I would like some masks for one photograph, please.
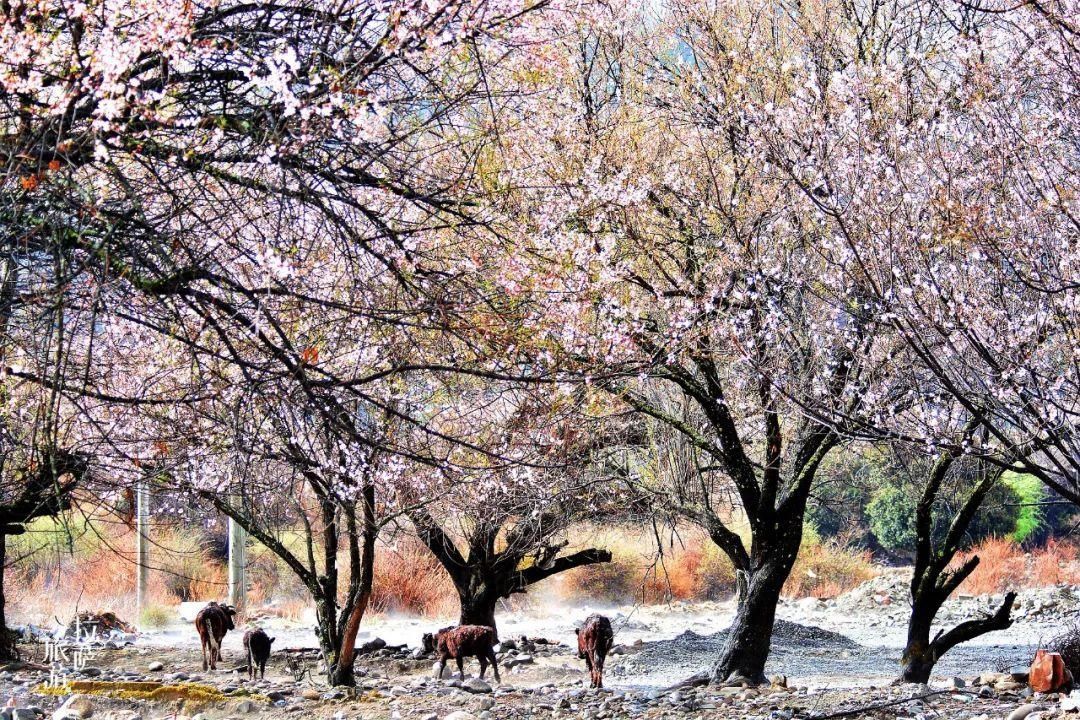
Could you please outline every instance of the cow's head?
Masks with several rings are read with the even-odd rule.
[[[434,633],[424,633],[422,637],[422,645],[424,652],[429,653],[434,652],[436,645],[436,638]]]
[[[225,622],[226,629],[230,630],[235,629],[235,626],[233,618],[238,613],[234,606],[224,605],[221,607],[224,612]]]

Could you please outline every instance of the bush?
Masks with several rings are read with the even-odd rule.
[[[808,529],[804,533],[804,538],[798,557],[784,588],[784,594],[790,597],[807,597],[830,598],[841,594],[872,578],[877,574],[872,564],[869,551],[853,548],[836,539],[822,541],[815,532]]]
[[[866,510],[870,528],[878,542],[887,549],[909,551],[914,549],[916,540],[915,511],[922,488],[917,484],[897,484],[889,483],[878,489]],[[1020,495],[1005,482],[999,482],[990,489],[968,528],[965,545],[969,546],[991,537],[1011,536],[1016,529],[1019,516]],[[943,486],[933,510],[933,535],[935,543],[941,543],[946,535],[954,512],[964,500],[970,488],[961,482],[952,482]]]
[[[866,509],[866,513],[871,531],[879,544],[888,549],[895,550],[909,550],[915,547],[916,535],[914,524],[914,515],[916,503],[911,493],[895,485],[887,485],[877,492]]]
[[[430,616],[456,615],[459,609],[457,594],[450,577],[427,548],[417,540],[409,538],[396,543],[393,547],[379,547],[376,552],[371,607],[375,612],[388,612],[409,613]]]
[[[139,615],[139,622],[138,626],[140,630],[152,628],[160,628],[168,625],[175,619],[176,615],[174,611],[169,607],[157,603],[146,606]]]

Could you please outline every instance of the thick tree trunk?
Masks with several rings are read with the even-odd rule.
[[[6,623],[5,604],[4,570],[6,562],[6,535],[0,531],[0,660],[12,660],[17,659],[14,634],[8,630]]]
[[[780,562],[764,567],[751,575],[739,603],[736,615],[732,622],[722,651],[712,670],[712,682],[716,684],[740,684],[757,685],[767,683],[764,669],[769,654],[777,604],[790,568],[785,568]]]
[[[903,668],[900,680],[907,683],[927,683],[938,658],[934,656],[930,635],[932,624],[938,609],[925,602],[913,602],[909,623],[907,640],[902,659]]]
[[[930,637],[931,626],[941,603],[919,603],[916,599],[909,624],[908,639],[902,659],[903,667],[899,682],[927,684],[936,663],[944,654],[957,645],[993,631],[1006,629],[1012,625],[1011,610],[1017,594],[1009,591],[1000,607],[994,614],[963,622],[946,632],[942,629],[931,642]]]
[[[498,599],[492,592],[476,592],[466,588],[459,588],[460,612],[459,625],[483,625],[495,628],[497,637],[498,633],[495,617],[495,611]]]

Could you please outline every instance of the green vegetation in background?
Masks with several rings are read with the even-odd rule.
[[[887,549],[909,551],[914,549],[916,537],[915,526],[915,510],[922,488],[918,484],[887,482],[875,493],[865,512],[870,528],[878,542]],[[1015,534],[1020,513],[1020,495],[1006,483],[1000,481],[990,490],[969,527],[965,544],[969,546],[990,537],[1003,537]],[[940,494],[933,511],[933,534],[935,542],[943,542],[954,514],[965,498],[968,487],[949,483]]]
[[[1039,504],[1045,501],[1048,494],[1044,484],[1032,475],[1015,473],[1010,471],[1003,474],[1003,482],[1011,488],[1018,496],[1020,505],[1015,529],[1012,536],[1015,541],[1020,543],[1035,539],[1037,535],[1046,525],[1046,513],[1044,507]]]

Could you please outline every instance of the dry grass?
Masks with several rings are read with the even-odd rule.
[[[428,550],[415,540],[407,539],[398,542],[392,547],[382,547],[378,549],[375,564],[371,605],[372,611],[381,612],[437,616],[457,614],[457,595],[450,578]]]
[[[568,573],[559,591],[565,600],[588,598],[624,603],[639,601],[649,604],[662,603],[674,600],[716,600],[731,596],[735,589],[735,574],[731,563],[703,532],[685,528],[679,535],[679,541],[670,543],[661,556],[657,553],[655,539],[644,534],[627,531],[608,533],[605,539],[613,555],[613,562],[579,569]],[[833,542],[823,543],[812,533],[808,533],[784,592],[789,597],[832,597],[844,592],[876,575],[868,552]]]
[[[127,620],[135,620],[134,593],[133,533],[122,525],[78,529],[71,537],[42,522],[19,541],[36,552],[9,568],[6,586],[11,621],[45,623],[70,617],[78,609],[110,610]],[[617,603],[662,603],[677,600],[713,600],[729,597],[734,591],[734,573],[727,559],[704,533],[688,527],[666,538],[663,554],[657,552],[655,536],[642,529],[582,527],[571,539],[573,547],[607,547],[613,552],[613,562],[573,570],[545,583],[567,603],[589,600]],[[443,616],[455,614],[458,599],[449,578],[427,550],[414,539],[402,539],[391,545],[381,542],[377,550],[371,612]],[[226,568],[208,552],[209,542],[197,532],[162,529],[155,532],[151,576],[151,610],[140,619],[145,626],[165,624],[179,600],[223,598],[226,585]],[[1080,582],[1080,563],[1074,543],[1052,541],[1044,548],[1028,553],[1009,539],[993,539],[973,550],[983,561],[959,591],[974,594],[999,593],[1009,589]],[[820,541],[813,533],[808,533],[784,592],[788,597],[833,597],[874,576],[868,553],[841,543]],[[249,551],[249,607],[298,621],[309,618],[312,605],[306,589],[278,557],[256,544]],[[299,542],[299,536],[285,536],[287,546]],[[344,592],[349,578],[345,571],[340,580]]]
[[[960,565],[973,555],[979,555],[980,563],[960,587],[960,592],[977,595],[998,593],[1018,589],[1080,583],[1080,562],[1078,558],[1076,545],[1070,542],[1052,540],[1043,548],[1030,552],[1009,538],[993,538],[985,541],[971,551],[958,557],[955,564]]]
[[[872,578],[877,574],[871,562],[871,555],[868,551],[850,547],[846,543],[834,541],[823,542],[811,535],[804,541],[795,565],[784,588],[784,594],[790,597],[815,597],[825,599],[835,597]]]

